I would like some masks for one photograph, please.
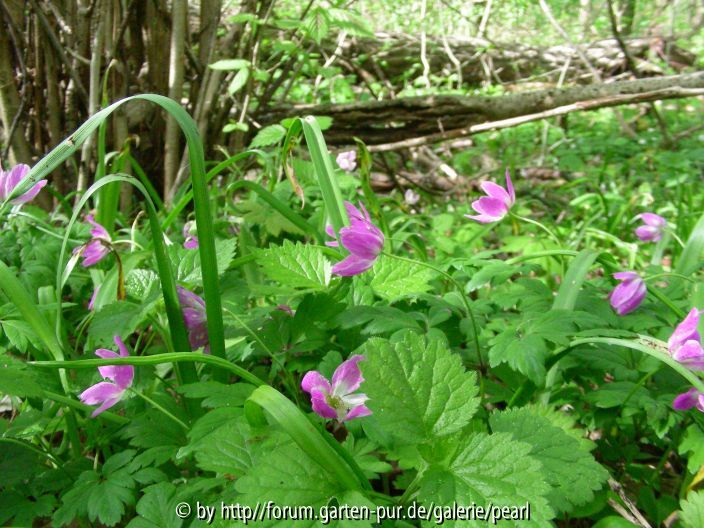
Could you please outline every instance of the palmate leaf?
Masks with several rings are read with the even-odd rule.
[[[103,347],[109,349],[116,348],[113,339],[116,334],[125,341],[143,321],[152,305],[143,305],[125,301],[119,301],[104,306],[96,312],[90,325],[88,333],[90,348],[97,347]]]
[[[282,246],[272,246],[268,249],[261,252],[258,260],[264,273],[270,278],[279,282],[283,285],[298,288],[310,288],[323,289],[330,283],[332,266],[319,248],[311,245],[298,243],[294,244],[286,239]]]
[[[575,506],[587,503],[594,499],[594,491],[598,490],[608,478],[608,473],[593,457],[578,440],[559,427],[553,425],[549,419],[534,412],[530,409],[522,408],[493,414],[490,419],[492,430],[509,434],[516,440],[527,443],[531,446],[530,455],[542,464],[544,478],[553,490],[546,495],[555,510],[568,512]]]
[[[357,505],[365,505],[373,509],[374,505],[358,492],[347,491],[326,471],[284,435],[277,435],[270,438],[269,452],[264,456],[260,456],[246,475],[236,481],[235,488],[241,495],[238,502],[254,507],[259,504],[271,501],[278,506],[311,506],[315,516],[322,506],[326,505],[335,497],[340,504]],[[331,522],[328,526],[344,526],[367,527],[372,525],[369,521],[344,522]],[[265,526],[292,527],[292,520],[265,521],[259,524]],[[304,519],[295,521],[295,527],[320,526],[320,522],[313,519]],[[266,497],[266,501],[262,501],[262,497]]]
[[[445,342],[436,336],[423,337],[410,331],[403,333],[403,338],[394,343],[380,338],[371,339],[356,351],[367,358],[359,364],[365,379],[361,389],[369,398],[368,406],[375,413],[368,419],[374,421],[375,425],[402,444],[419,443],[456,432],[469,423],[478,406],[476,378],[475,373],[465,371],[459,356],[451,353]]]
[[[103,466],[100,473],[92,470],[83,472],[69,491],[62,496],[62,506],[54,513],[53,520],[55,526],[64,526],[78,517],[87,516],[92,522],[98,521],[107,526],[114,526],[119,522],[125,511],[125,507],[134,504],[135,498],[135,481],[128,466],[136,452],[132,450],[125,450],[109,458]]]
[[[149,487],[144,490],[144,494],[137,504],[136,509],[138,516],[131,520],[127,527],[130,528],[160,528],[167,526],[174,528],[180,528],[182,525],[182,520],[177,517],[174,513],[177,502],[176,493],[176,488],[173,484],[166,482],[162,482]]]
[[[550,487],[545,481],[544,472],[539,461],[530,455],[531,445],[513,440],[509,434],[499,433],[491,435],[480,433],[472,435],[457,434],[457,445],[448,460],[431,463],[421,479],[417,498],[427,505],[474,504],[485,508],[491,506],[525,507],[530,503],[530,520],[499,521],[497,526],[507,526],[544,528],[555,514],[544,496],[550,492]],[[444,526],[455,526],[486,527],[487,521],[461,521],[445,520]],[[432,521],[426,525],[434,525]]]
[[[686,500],[681,501],[681,511],[680,518],[684,527],[685,528],[699,528],[704,525],[704,492],[699,491],[689,493]]]
[[[257,442],[253,441],[251,428],[239,410],[239,416],[223,422],[222,418],[218,419],[218,426],[208,434],[196,439],[184,449],[195,452],[195,457],[198,465],[201,469],[218,473],[239,476],[251,468],[262,441]],[[210,413],[203,418],[199,422],[211,415],[219,416],[223,414],[216,411],[232,411],[232,409],[219,409]],[[212,423],[214,416],[207,420]]]
[[[433,278],[435,272],[423,266],[381,255],[375,263],[372,269],[373,274],[370,285],[375,294],[390,302],[409,295],[424,293],[430,289],[429,281]]]

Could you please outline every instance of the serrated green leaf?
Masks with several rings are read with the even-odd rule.
[[[370,283],[371,287],[376,294],[388,301],[393,301],[405,296],[424,293],[430,289],[429,281],[433,278],[435,272],[423,266],[381,255],[374,264],[372,271],[373,276]]]
[[[544,384],[546,372],[545,367],[545,360],[549,353],[544,340],[540,336],[531,334],[519,334],[515,328],[509,328],[490,340],[491,349],[489,351],[490,366],[495,367],[502,363],[506,363],[513,369],[519,371],[539,386]]]
[[[332,266],[319,248],[308,244],[295,243],[285,240],[282,246],[272,246],[268,249],[261,252],[258,261],[268,277],[279,282],[283,285],[298,288],[314,288],[318,289],[326,287],[330,283]]]
[[[465,371],[459,356],[452,354],[445,343],[434,336],[426,338],[407,331],[398,342],[394,343],[381,339],[371,339],[356,351],[367,358],[359,364],[366,380],[361,389],[369,398],[367,405],[373,412],[373,420],[378,427],[401,443],[419,443],[456,432],[468,424],[479,404],[475,373]]]
[[[681,510],[680,519],[685,528],[701,528],[704,524],[704,492],[700,491],[690,492],[685,500],[680,503]]]
[[[590,453],[582,449],[579,441],[551,423],[548,419],[526,408],[520,408],[493,414],[489,420],[493,431],[508,433],[516,440],[531,445],[530,455],[542,464],[545,478],[553,489],[547,496],[552,507],[559,512],[569,512],[576,506],[584,504],[594,499],[594,491],[598,490],[609,477],[608,472],[596,462]]]
[[[201,469],[221,474],[233,475],[238,477],[247,472],[252,465],[255,458],[255,451],[258,447],[257,442],[252,441],[252,430],[243,415],[238,418],[228,421],[200,440],[192,447],[198,465]]]
[[[457,445],[451,458],[442,464],[433,462],[421,477],[418,497],[424,504],[443,505],[457,504],[517,508],[530,506],[530,520],[501,521],[498,526],[509,526],[542,528],[549,525],[548,521],[555,516],[545,497],[551,490],[545,481],[541,464],[530,455],[531,445],[513,440],[509,434],[501,433],[490,435],[481,433],[468,436],[457,434]],[[443,526],[453,526],[486,527],[486,521],[455,521],[447,519]]]
[[[260,148],[280,143],[286,135],[287,131],[283,126],[276,124],[270,125],[261,129],[252,140],[250,144],[250,148]]]
[[[329,32],[329,24],[328,17],[325,10],[322,8],[314,8],[306,19],[303,27],[309,37],[313,39],[319,45]]]
[[[202,283],[202,273],[199,252],[190,250],[183,250],[179,248],[179,255],[177,276],[178,280],[190,284],[198,284]],[[237,239],[233,237],[228,239],[219,239],[215,241],[215,247],[217,259],[217,272],[218,276],[222,276],[228,268],[233,259],[236,252],[237,244]]]
[[[682,441],[679,446],[678,451],[681,454],[689,453],[687,464],[688,471],[694,475],[700,468],[704,466],[704,432],[698,424],[691,424],[686,430]]]
[[[159,287],[159,278],[155,271],[143,269],[133,269],[126,274],[125,281],[125,286],[126,292],[129,296],[143,301],[146,299],[150,292]]]
[[[144,494],[137,504],[136,510],[139,517],[135,517],[127,526],[127,528],[162,528],[166,526],[176,528],[182,527],[182,520],[174,514],[177,501],[175,497],[176,493],[176,487],[172,484],[167,482],[163,482],[148,487],[144,490]]]
[[[295,506],[299,505],[312,506],[315,510],[329,502],[332,497],[344,493],[334,478],[307,455],[295,444],[284,437],[279,437],[275,449],[271,449],[269,455],[260,457],[245,476],[235,481],[235,488],[242,496],[241,503],[255,505],[264,497],[279,505]],[[266,526],[290,526],[290,520],[266,523]],[[300,522],[300,526],[313,526],[318,524],[313,520]]]
[[[89,328],[88,333],[91,346],[100,347],[104,347],[109,349],[115,347],[113,337],[117,335],[125,339],[134,332],[137,327],[145,318],[145,306],[126,301],[119,301],[104,306],[96,312]]]

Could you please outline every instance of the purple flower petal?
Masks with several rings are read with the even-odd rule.
[[[616,279],[622,281],[631,281],[641,278],[636,272],[628,271],[624,271],[622,272],[618,272],[611,275]]]
[[[500,201],[505,204],[509,203],[511,199],[509,194],[504,188],[497,184],[491,181],[486,181],[481,184],[481,189],[486,193],[488,197],[496,199]]]
[[[108,247],[104,246],[101,240],[93,239],[84,246],[82,253],[83,260],[81,264],[82,266],[87,267],[91,266],[99,262],[108,255],[110,251]]]
[[[322,391],[329,394],[332,390],[330,383],[322,374],[317,371],[308,371],[302,379],[301,386],[302,390],[310,394],[314,391]]]
[[[101,376],[113,382],[115,382],[117,375],[116,369],[120,369],[120,366],[110,365],[106,366],[99,366],[98,369]],[[97,356],[103,359],[109,359],[119,357],[119,356],[116,352],[106,349],[98,349],[94,352]]]
[[[359,405],[359,406],[352,408],[347,414],[342,421],[347,421],[352,419],[357,418],[368,416],[373,414],[371,410],[364,405]]]
[[[207,323],[206,307],[203,299],[194,293],[180,286],[177,286],[177,293],[182,309],[185,324],[189,333],[189,343],[192,349],[195,350],[203,346],[207,347],[209,342]]]
[[[111,238],[107,230],[100,224],[95,221],[93,215],[88,214],[86,217],[87,222],[91,224],[93,227],[90,232],[93,238],[106,240],[111,242]]]
[[[619,315],[625,315],[636,309],[641,303],[645,297],[647,290],[645,283],[635,272],[620,272],[613,275],[614,277],[623,281],[618,285],[614,289],[609,296],[611,305]]]
[[[331,272],[340,276],[352,276],[360,274],[366,271],[372,267],[375,261],[368,259],[364,259],[355,255],[351,254],[342,261],[334,265]]]
[[[508,192],[510,199],[510,203],[512,206],[515,202],[515,193],[511,178],[510,177],[510,172],[508,168],[506,168],[505,175],[506,184]]]
[[[637,218],[642,219],[645,224],[649,226],[656,227],[661,227],[666,226],[667,222],[662,216],[652,213],[647,212],[637,215]]]
[[[700,394],[695,388],[691,388],[690,390],[685,393],[678,395],[674,400],[672,405],[675,410],[688,410],[697,405],[699,400]]]
[[[700,336],[697,330],[701,312],[697,308],[693,308],[679,325],[675,329],[668,341],[668,347],[671,354],[675,352],[678,348],[688,341],[693,340],[700,341]]]
[[[99,286],[96,286],[88,304],[88,310],[93,311],[95,306],[95,302],[99,293],[100,289],[102,285],[97,285]]]
[[[348,216],[352,225],[357,222],[364,222],[367,220],[361,211],[350,202],[346,200],[344,203]]]
[[[660,229],[656,227],[650,226],[638,226],[635,231],[636,236],[642,241],[659,241],[662,237],[662,233]]]
[[[5,174],[3,189],[4,198],[8,198],[15,188],[25,177],[30,172],[30,167],[25,164],[18,164],[8,171]]]
[[[0,170],[0,201],[8,198],[15,189],[26,177],[30,171],[30,167],[25,164],[18,164],[9,171],[5,172]],[[28,202],[35,198],[42,188],[49,182],[45,179],[38,182],[27,191],[11,200],[11,204],[23,204]]]
[[[82,402],[88,405],[93,405],[122,394],[123,390],[119,388],[116,384],[106,381],[102,381],[90,387],[84,391],[79,396]]]
[[[12,200],[11,199],[11,203],[16,204],[23,204],[28,202],[34,199],[44,186],[48,184],[48,180],[44,179],[38,182],[33,186],[29,190],[23,194]]]
[[[704,370],[704,351],[699,341],[693,340],[689,340],[675,350],[672,357],[679,362],[687,366],[693,370]]]
[[[340,238],[343,246],[351,253],[363,259],[372,260],[376,258],[383,248],[384,242],[384,235],[377,229],[370,229],[351,227],[346,227],[340,230]]]
[[[336,158],[337,163],[340,168],[346,171],[353,171],[356,166],[356,150],[350,150],[352,151],[340,152]]]
[[[328,224],[325,229],[326,234],[329,236],[333,238],[337,237],[334,229],[332,225]],[[339,244],[336,239],[331,241],[326,241],[325,245],[332,247],[339,247]]]
[[[344,396],[353,392],[359,388],[364,379],[358,365],[359,361],[364,360],[364,356],[357,354],[340,364],[335,371],[332,378],[332,391],[335,396]]]
[[[338,413],[333,407],[328,404],[326,396],[323,392],[315,391],[311,395],[311,404],[313,411],[321,417],[330,419],[334,418],[338,418]]]
[[[483,197],[471,203],[472,207],[476,212],[485,217],[489,217],[493,218],[497,221],[503,218],[508,211],[508,207],[506,203],[495,198],[487,197]]]
[[[189,236],[184,242],[183,246],[187,249],[198,249],[199,247],[199,241],[197,237],[195,236]]]

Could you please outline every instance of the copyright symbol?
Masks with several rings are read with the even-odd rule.
[[[182,519],[185,519],[189,517],[191,513],[191,506],[186,502],[182,502],[177,505],[175,510],[178,517]]]

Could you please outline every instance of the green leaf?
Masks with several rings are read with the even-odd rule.
[[[18,320],[9,319],[2,321],[2,328],[10,343],[21,353],[26,353],[30,342],[34,348],[41,348],[41,343],[37,338],[30,324],[24,321]]]
[[[704,249],[704,214],[702,214],[692,231],[678,260],[674,271],[679,274],[687,276],[699,269],[701,266],[701,256]]]
[[[44,393],[41,386],[35,381],[31,375],[13,366],[8,365],[7,358],[3,358],[0,362],[0,394],[4,394],[24,398],[44,398]]]
[[[239,477],[251,467],[261,445],[261,439],[254,438],[251,427],[245,417],[242,409],[220,408],[206,414],[195,423],[189,434],[190,443],[179,450],[177,458],[181,459],[194,453],[198,466],[204,470]]]
[[[174,514],[177,502],[176,496],[176,487],[172,484],[167,482],[163,482],[148,487],[144,490],[144,494],[137,504],[136,511],[139,516],[134,518],[127,526],[129,528],[162,528],[166,526],[177,528],[182,527],[182,520]]]
[[[423,266],[381,255],[377,260],[372,269],[373,276],[370,286],[377,295],[390,302],[406,296],[424,293],[430,289],[429,281],[433,278],[434,272],[430,269]]]
[[[207,66],[214,70],[223,70],[227,71],[236,70],[241,70],[249,67],[250,63],[248,60],[242,59],[223,59],[209,65]]]
[[[222,383],[210,381],[188,384],[180,386],[177,391],[186,397],[199,399],[203,398],[202,406],[211,408],[224,407],[241,407],[251,394],[255,387],[252,385],[244,383],[238,383],[227,385]]]
[[[135,454],[135,450],[125,450],[109,458],[104,465],[100,474],[92,470],[83,472],[79,477],[71,489],[62,496],[62,506],[54,513],[54,523],[60,526],[64,525],[79,517],[87,515],[92,522],[98,521],[107,526],[114,526],[120,521],[125,512],[125,506],[131,506],[135,500],[135,481],[126,465],[131,461]]]
[[[329,21],[325,9],[321,8],[314,8],[306,19],[303,27],[309,37],[313,39],[319,45],[328,33],[329,29]]]
[[[177,248],[178,260],[178,267],[177,276],[180,281],[191,284],[200,284],[202,281],[202,271],[200,258],[200,254],[196,251]],[[233,238],[216,240],[215,244],[217,261],[217,272],[218,276],[222,276],[228,268],[234,257],[237,246],[237,238]]]
[[[280,143],[286,135],[287,131],[284,127],[278,124],[270,125],[261,129],[252,140],[250,144],[250,148],[258,148],[272,145]]]
[[[579,441],[551,423],[550,420],[526,408],[520,408],[493,414],[490,419],[492,431],[510,434],[514,440],[524,442],[532,446],[530,455],[542,464],[546,481],[554,488],[547,496],[552,507],[559,512],[569,512],[576,506],[587,503],[594,499],[594,491],[598,490],[609,477],[608,472],[596,462],[591,454],[583,449]]]
[[[573,260],[567,271],[553,303],[553,309],[558,309],[573,310],[581,287],[591,266],[599,255],[599,252],[591,250],[582,250]]]
[[[242,503],[254,505],[264,497],[279,505],[310,505],[316,509],[325,504],[334,496],[344,491],[334,478],[290,440],[280,436],[275,446],[271,446],[269,455],[260,457],[245,476],[235,482],[235,489],[243,495]]]
[[[230,95],[232,95],[239,91],[246,84],[249,77],[249,68],[243,68],[239,70],[230,83],[227,90]]]
[[[446,343],[435,336],[423,337],[407,330],[401,339],[394,343],[378,338],[371,339],[355,352],[365,355],[365,360],[359,364],[366,380],[360,389],[370,398],[366,405],[373,411],[374,424],[401,443],[419,443],[456,432],[468,424],[478,407],[476,373],[465,371],[459,356],[450,352]]]
[[[530,527],[541,528],[550,525],[548,521],[555,516],[545,497],[551,490],[545,480],[541,464],[530,455],[531,445],[513,440],[509,434],[501,433],[491,435],[480,433],[473,435],[457,435],[457,444],[448,460],[441,463],[432,463],[424,473],[420,481],[418,497],[424,504],[443,505],[456,504],[500,507],[521,508],[530,507],[530,520],[505,521],[502,526]],[[443,526],[487,527],[486,521],[458,521],[446,520]]]
[[[320,248],[307,244],[298,243],[294,244],[290,240],[285,240],[282,246],[272,246],[268,249],[261,252],[261,256],[258,260],[263,270],[271,279],[279,281],[282,285],[298,288],[314,288],[318,289],[326,287],[330,283],[332,266],[324,256]]]
[[[154,289],[159,286],[159,278],[155,271],[143,269],[133,269],[126,274],[125,281],[125,285],[126,293],[131,297],[144,301]]]
[[[96,312],[89,328],[88,333],[91,346],[102,347],[110,349],[115,347],[113,339],[116,334],[125,340],[130,336],[144,319],[146,314],[144,312],[145,306],[127,301],[119,301],[104,306]]]
[[[680,519],[685,528],[699,528],[704,526],[704,492],[700,491],[688,493],[687,499],[682,501],[680,505],[681,508]]]
[[[704,466],[704,432],[699,425],[695,423],[689,426],[686,430],[682,441],[679,446],[678,451],[681,454],[689,453],[687,464],[688,471],[695,475],[699,469]]]
[[[539,386],[544,384],[546,375],[545,360],[549,353],[544,340],[539,335],[519,333],[516,328],[510,327],[490,340],[491,349],[489,351],[490,367],[495,367],[502,363],[507,363],[513,369],[519,371]]]

